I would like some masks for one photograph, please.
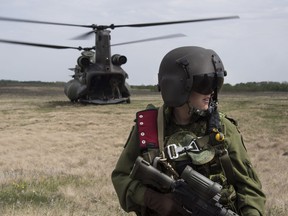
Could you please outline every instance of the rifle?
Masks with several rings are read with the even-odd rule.
[[[133,169],[130,174],[130,178],[135,179],[140,181],[144,184],[151,187],[156,189],[162,192],[172,192],[176,197],[181,202],[184,209],[192,215],[203,216],[240,216],[232,211],[222,206],[219,202],[220,197],[221,197],[220,193],[222,186],[217,183],[212,181],[206,177],[194,170],[192,167],[188,166],[185,168],[181,175],[181,179],[175,180],[157,169],[146,161],[140,156],[136,159]]]

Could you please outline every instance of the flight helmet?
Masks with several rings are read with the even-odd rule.
[[[187,102],[192,91],[205,95],[210,94],[213,92],[217,94],[222,87],[226,73],[224,66],[220,58],[215,51],[195,46],[187,46],[181,47],[172,50],[165,55],[160,64],[158,76],[158,88],[161,93],[164,103],[170,107],[177,107],[182,105]]]

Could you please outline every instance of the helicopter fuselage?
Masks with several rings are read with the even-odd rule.
[[[91,51],[83,51],[81,56],[77,59],[77,64],[74,70],[73,80],[70,80],[65,86],[64,92],[71,101],[87,103],[102,104],[109,104],[126,102],[130,102],[129,96],[130,98],[129,86],[126,82],[128,75],[121,67],[121,65],[126,63],[127,59],[125,56],[118,54],[111,56],[110,41],[110,30],[96,30],[96,45],[95,52]],[[97,55],[97,53],[101,53],[101,55]]]

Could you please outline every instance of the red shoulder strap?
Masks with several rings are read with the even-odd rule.
[[[137,112],[136,115],[139,139],[140,141],[140,148],[141,150],[145,150],[148,148],[159,148],[158,138],[157,121],[157,116],[158,110],[156,109],[148,109],[150,110],[145,110]]]

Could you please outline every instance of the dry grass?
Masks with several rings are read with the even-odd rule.
[[[12,216],[25,215],[88,215],[127,215],[120,207],[110,179],[110,175],[126,140],[135,118],[135,112],[145,108],[148,103],[161,104],[160,95],[135,95],[131,97],[132,103],[104,106],[82,105],[69,103],[63,93],[63,89],[56,87],[22,87],[21,91],[4,88],[0,87],[0,129],[1,133],[0,142],[0,215]],[[221,95],[220,101],[222,110],[239,120],[241,130],[252,160],[262,181],[264,190],[267,195],[267,215],[285,216],[288,212],[288,192],[287,177],[288,147],[288,112],[288,99],[287,94],[235,95]]]

